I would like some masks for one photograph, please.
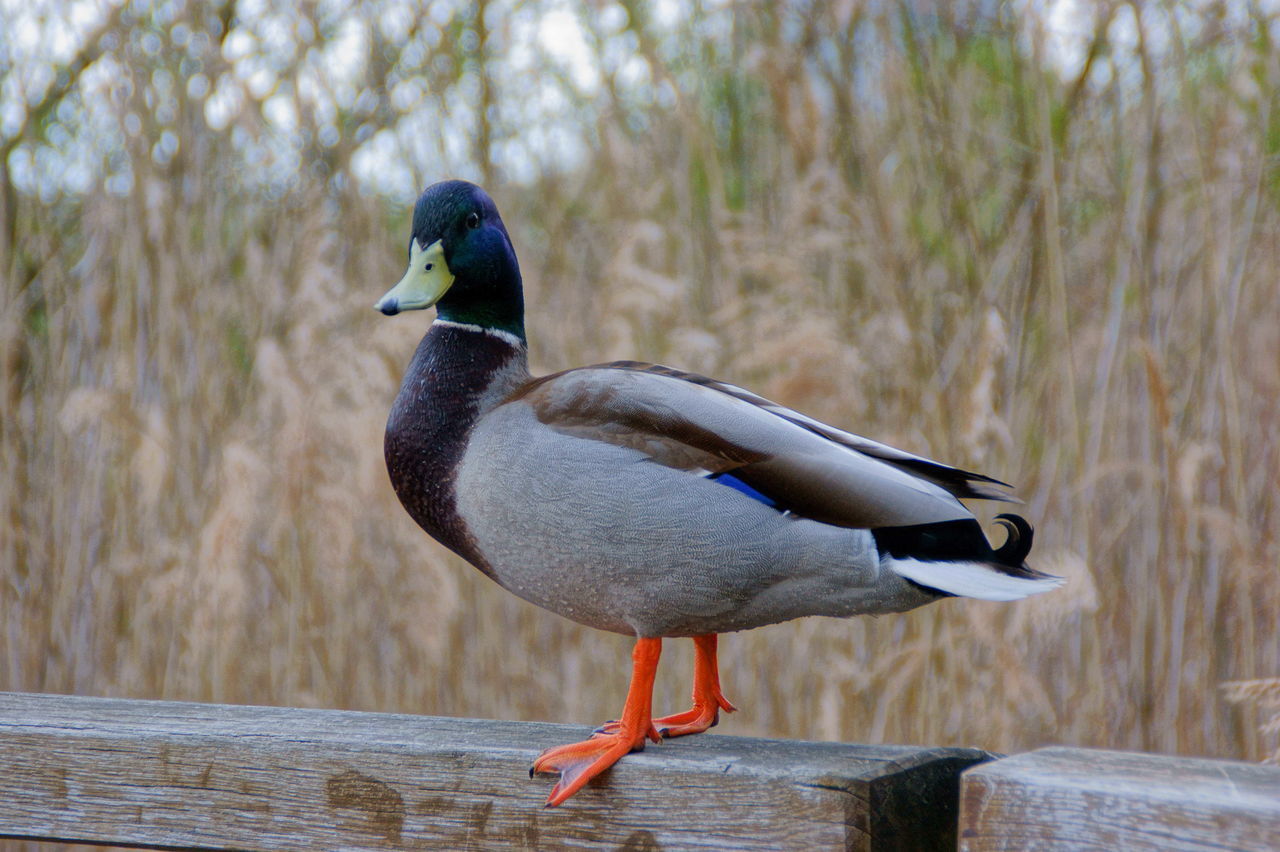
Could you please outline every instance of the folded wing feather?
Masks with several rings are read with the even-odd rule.
[[[1010,488],[1008,484],[986,475],[957,468],[836,428],[729,383],[659,365],[633,361],[616,361],[602,367],[630,370],[669,376],[713,388],[731,396],[751,403],[777,416],[851,449],[886,462],[942,486],[956,496],[1010,502],[1020,501],[998,488]]]
[[[554,374],[527,384],[514,397],[532,406],[539,420],[564,434],[639,449],[657,464],[693,472],[728,472],[799,515],[839,526],[863,528],[918,524],[972,517],[957,497],[1010,498],[981,483],[998,484],[998,480],[954,468],[844,432],[730,385],[669,368],[635,362],[618,362]]]

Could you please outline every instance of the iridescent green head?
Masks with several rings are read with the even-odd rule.
[[[428,186],[415,205],[408,269],[402,279],[375,304],[376,309],[388,315],[435,306],[441,319],[511,333],[524,340],[522,285],[518,262],[508,234],[493,200],[477,185],[453,179]]]

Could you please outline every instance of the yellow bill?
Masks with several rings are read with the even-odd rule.
[[[426,248],[421,248],[416,239],[411,241],[409,266],[402,279],[375,304],[375,309],[387,315],[394,315],[402,311],[423,309],[433,306],[447,291],[455,280],[445,260],[442,241],[438,240]]]

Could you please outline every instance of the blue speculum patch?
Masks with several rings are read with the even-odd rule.
[[[772,508],[779,509],[777,501],[760,492],[736,477],[726,472],[712,474],[708,478],[718,483],[732,488]]]

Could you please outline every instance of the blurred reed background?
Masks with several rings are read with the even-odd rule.
[[[664,362],[721,377],[859,433],[1016,483],[1038,532],[1034,565],[1071,578],[1065,590],[1018,604],[948,601],[904,616],[790,623],[723,640],[725,692],[743,709],[719,729],[736,734],[1023,749],[1051,742],[1257,759],[1276,749],[1275,732],[1260,732],[1268,686],[1224,690],[1223,683],[1280,677],[1280,23],[1274,3],[962,3],[836,2],[667,4],[517,0],[292,4],[164,2],[5,4],[0,15],[0,459],[0,689],[597,723],[615,714],[625,693],[629,639],[589,631],[518,601],[428,540],[398,506],[382,467],[382,423],[427,316],[379,317],[369,306],[402,273],[412,200],[426,183],[452,175],[482,181],[500,203],[525,271],[534,368],[545,371],[627,356]],[[691,650],[673,641],[658,684],[658,707],[685,705]]]

